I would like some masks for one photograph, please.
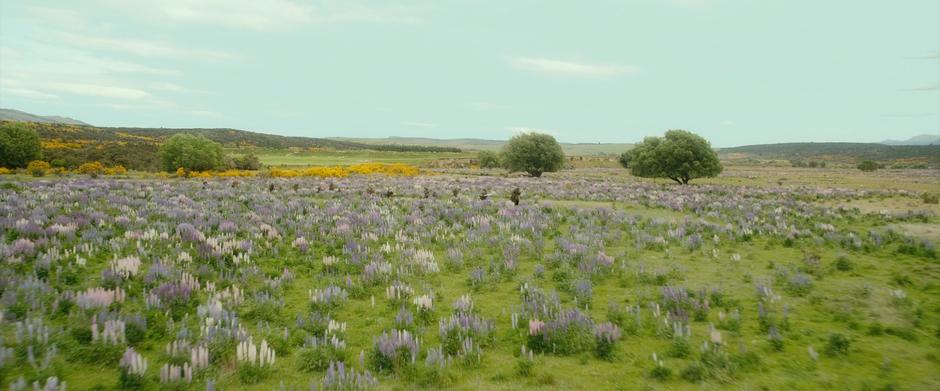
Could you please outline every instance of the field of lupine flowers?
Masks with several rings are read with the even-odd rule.
[[[0,386],[16,389],[240,389],[342,390],[440,388],[469,389],[867,389],[940,390],[940,263],[932,242],[893,228],[905,224],[938,224],[937,215],[913,212],[869,212],[837,205],[884,199],[920,199],[913,191],[729,185],[665,186],[655,183],[564,175],[540,179],[445,175],[402,177],[352,175],[341,178],[90,179],[64,178],[0,182]],[[508,200],[515,187],[522,193],[519,206]]]

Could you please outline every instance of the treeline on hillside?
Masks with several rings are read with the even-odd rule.
[[[723,155],[735,153],[748,154],[754,157],[773,159],[800,160],[810,158],[835,160],[840,159],[859,161],[865,160],[884,161],[924,158],[932,162],[940,162],[940,145],[888,145],[872,143],[785,143],[777,144],[754,145],[720,149],[719,153]]]
[[[50,123],[27,123],[31,128],[35,129],[43,140],[114,142],[146,142],[159,143],[178,133],[200,135],[228,147],[254,147],[272,149],[303,148],[320,148],[340,150],[367,150],[409,152],[460,152],[460,148],[407,145],[376,145],[319,138],[281,136],[234,129],[194,129],[102,127]]]
[[[57,167],[74,168],[84,163],[96,161],[108,166],[120,165],[132,170],[154,171],[161,169],[159,146],[176,134],[189,134],[202,136],[229,148],[294,149],[368,150],[402,152],[460,152],[459,148],[403,145],[370,145],[361,143],[315,138],[281,136],[231,129],[176,129],[154,128],[107,128],[91,126],[53,123],[16,122],[35,131],[41,140],[43,160]],[[1,125],[11,121],[0,121]]]

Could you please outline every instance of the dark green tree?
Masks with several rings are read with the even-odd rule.
[[[862,171],[869,172],[876,171],[879,167],[879,165],[875,162],[870,160],[866,160],[858,164],[857,168]]]
[[[501,159],[505,167],[512,172],[523,171],[534,177],[539,177],[545,172],[553,172],[562,168],[564,164],[564,152],[556,140],[550,135],[535,133],[527,133],[514,136],[503,149]]]
[[[693,133],[682,130],[668,130],[663,137],[646,137],[644,141],[622,155],[620,161],[623,166],[630,169],[632,175],[640,177],[655,178],[668,178],[680,184],[688,184],[692,179],[704,177],[713,177],[719,174],[723,169],[716,152],[712,149],[708,141]]]
[[[164,170],[172,172],[180,168],[190,171],[203,171],[216,169],[222,167],[224,160],[224,154],[221,145],[202,136],[181,133],[173,136],[161,146],[160,153]]]
[[[480,151],[478,154],[478,159],[480,168],[497,168],[501,167],[498,153],[491,151]]]
[[[42,153],[40,140],[37,132],[21,122],[3,122],[0,126],[0,166],[4,167],[15,168],[26,167],[30,161],[39,160],[42,158]]]

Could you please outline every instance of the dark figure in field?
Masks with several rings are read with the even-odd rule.
[[[480,200],[485,200],[489,197],[488,190],[489,189],[484,189],[481,193],[479,197]]]
[[[426,187],[424,187],[424,190],[423,197],[426,199],[434,197],[436,197],[436,194]]]
[[[269,192],[274,192],[276,188],[275,183],[274,185],[273,183],[269,185]]]
[[[518,187],[513,190],[511,194],[510,199],[514,204],[514,205],[518,206],[520,202],[521,192],[521,191]]]
[[[384,195],[386,198],[390,198],[394,196],[394,192],[390,190],[389,190],[385,192]]]
[[[459,188],[455,188],[451,190],[454,198],[457,198],[459,196],[460,190]]]
[[[336,188],[334,183],[333,182],[329,182],[328,184],[329,188],[330,191],[334,191]]]

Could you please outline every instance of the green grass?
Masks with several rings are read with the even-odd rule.
[[[423,166],[440,159],[467,158],[476,156],[471,153],[416,152],[387,152],[365,151],[333,151],[311,152],[294,152],[282,150],[278,151],[264,151],[256,153],[263,164],[274,166],[339,166],[373,162],[382,163],[400,163]]]

